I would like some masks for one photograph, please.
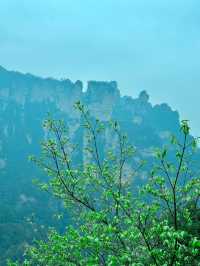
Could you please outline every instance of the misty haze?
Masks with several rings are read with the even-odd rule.
[[[122,0],[81,1],[29,0],[2,0],[0,4],[0,266],[23,266],[96,266],[100,265],[111,266],[179,266],[200,265],[200,160],[199,138],[200,134],[199,117],[200,81],[199,72],[200,66],[199,46],[200,2],[195,0],[188,1]]]

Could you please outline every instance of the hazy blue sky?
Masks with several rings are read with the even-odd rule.
[[[90,79],[103,80],[117,80],[122,94],[136,96],[140,90],[146,89],[151,96],[153,103],[162,102],[167,102],[175,109],[179,110],[182,118],[191,119],[195,134],[200,134],[199,118],[200,114],[200,0],[0,0],[0,64],[7,68],[44,76],[65,77],[74,80],[80,79],[85,82]]]

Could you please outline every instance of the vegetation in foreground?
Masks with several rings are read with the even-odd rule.
[[[121,133],[117,123],[110,123],[110,130],[112,130],[114,146],[110,144],[110,148],[106,151],[106,155],[102,156],[100,137],[105,134],[105,126],[99,121],[93,119],[83,105],[77,102],[76,107],[81,112],[83,125],[87,133],[87,138],[85,148],[87,159],[83,166],[79,166],[73,162],[73,154],[76,148],[70,143],[65,125],[62,121],[55,121],[49,118],[45,122],[45,127],[49,133],[49,139],[42,144],[42,155],[40,159],[31,158],[51,177],[49,182],[40,184],[42,189],[51,193],[56,197],[63,201],[65,207],[73,219],[72,225],[67,227],[64,235],[51,228],[47,239],[36,241],[35,245],[27,248],[23,265],[47,265],[51,266],[100,265],[158,265],[200,265],[200,212],[199,208],[200,186],[200,177],[193,158],[197,145],[197,139],[190,138],[188,121],[181,121],[181,141],[173,137],[169,149],[165,147],[155,153],[157,163],[152,168],[146,184],[136,192],[136,188],[132,185],[132,180],[140,175],[145,162],[139,162],[135,168],[127,171],[127,165],[131,165],[136,151],[133,147],[129,145],[126,136]],[[9,266],[22,265],[16,262],[8,262]]]

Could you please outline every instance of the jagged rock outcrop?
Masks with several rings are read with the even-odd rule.
[[[50,78],[45,79],[34,76],[30,74],[22,74],[18,72],[10,71],[0,67],[0,201],[0,230],[5,227],[5,223],[9,224],[18,228],[24,223],[24,217],[28,216],[35,211],[40,223],[48,224],[51,219],[51,215],[55,210],[58,207],[56,203],[40,192],[31,184],[31,180],[36,177],[42,176],[41,172],[33,165],[27,162],[28,155],[33,154],[38,154],[40,149],[39,143],[44,138],[45,134],[41,126],[43,120],[49,111],[56,117],[63,117],[68,124],[71,138],[82,147],[84,146],[84,133],[79,126],[79,114],[73,108],[74,103],[79,100],[87,105],[92,115],[104,121],[112,119],[119,121],[122,130],[126,132],[131,142],[140,149],[140,156],[143,158],[151,158],[153,148],[165,144],[169,139],[171,133],[178,134],[179,122],[179,115],[166,104],[152,106],[149,100],[149,95],[144,91],[135,99],[127,96],[121,97],[116,81],[106,82],[89,81],[86,92],[83,92],[83,85],[81,81],[77,81],[74,83],[69,80],[57,80]],[[15,249],[15,247],[10,247],[5,240],[6,230],[5,233],[0,235],[0,253],[4,254],[7,249]],[[110,146],[116,140],[106,131],[105,140],[105,147]],[[22,245],[29,237],[24,234],[24,239],[16,240],[18,246]],[[85,161],[84,155],[81,152],[77,155],[80,163]],[[135,180],[138,184],[145,179],[145,173],[140,180]],[[20,235],[21,229],[17,231]],[[140,158],[135,158],[136,162]],[[11,235],[10,238],[17,236]]]

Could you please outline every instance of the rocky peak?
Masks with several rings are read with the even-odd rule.
[[[88,84],[86,95],[86,97],[90,99],[90,101],[97,102],[102,102],[106,99],[104,98],[109,98],[112,100],[116,100],[120,97],[120,93],[118,87],[117,82],[113,81],[108,82],[102,81],[104,82],[96,81],[89,81]]]
[[[139,94],[139,100],[144,103],[147,103],[149,101],[149,97],[148,93],[144,90]]]

